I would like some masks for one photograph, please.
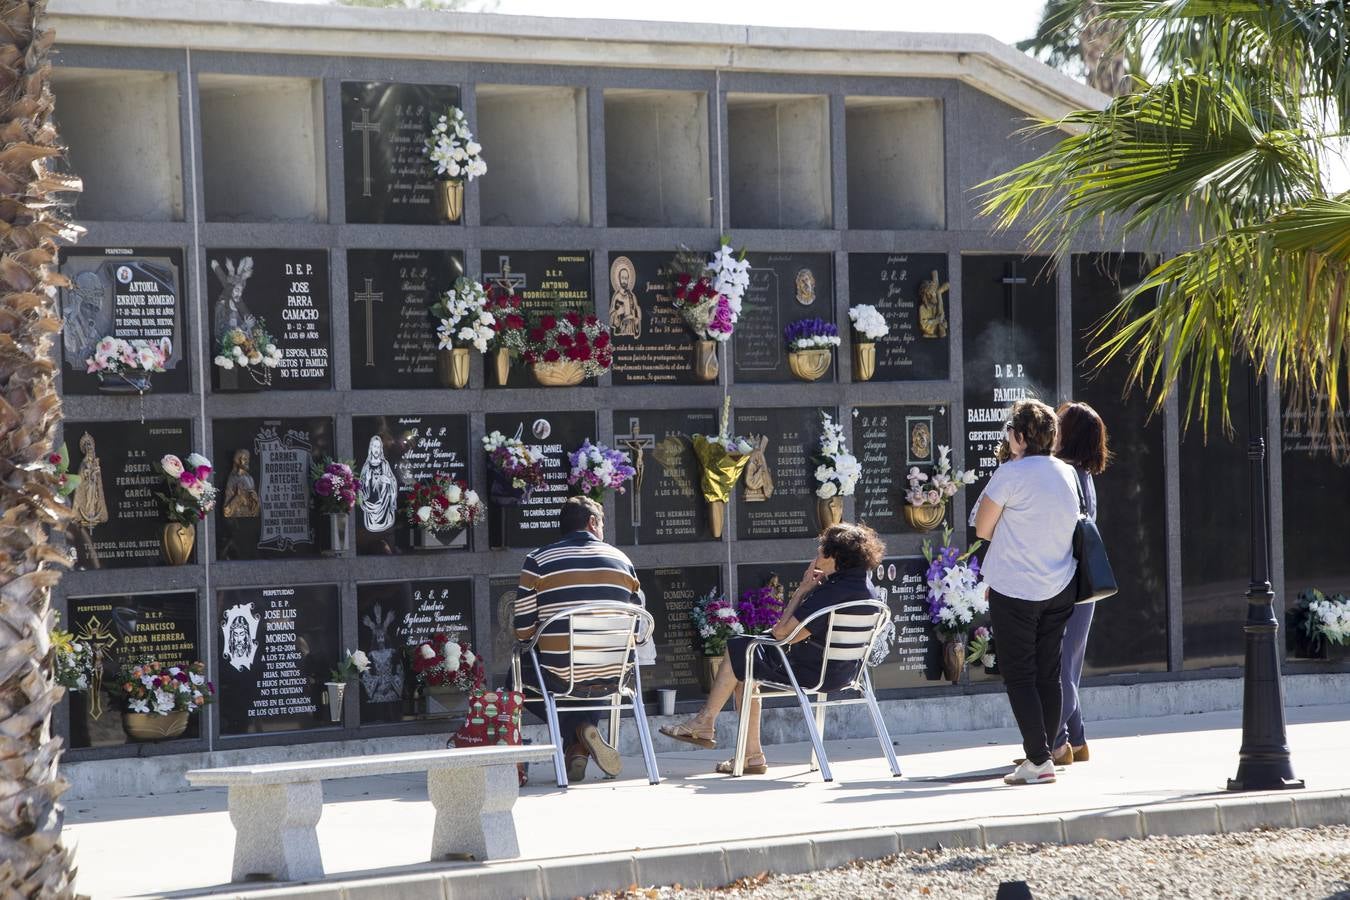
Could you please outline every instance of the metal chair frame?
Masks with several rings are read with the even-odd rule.
[[[746,690],[740,707],[733,775],[738,777],[744,774],[750,716],[754,698],[796,697],[802,709],[813,749],[811,771],[819,769],[825,782],[834,781],[823,744],[825,707],[864,703],[868,706],[875,731],[893,776],[900,777],[902,773],[872,687],[867,662],[869,652],[888,621],[889,609],[885,603],[877,600],[854,600],[827,607],[806,618],[788,635],[779,640],[767,635],[754,635],[746,649],[745,682]],[[785,650],[806,627],[820,618],[826,619],[823,657],[819,676],[811,687],[803,688],[790,664]],[[829,700],[827,692],[822,691],[829,661],[858,660],[859,670],[851,682],[833,693],[857,691],[860,697]],[[760,645],[777,650],[790,683],[756,682],[754,674],[755,652]],[[861,642],[854,641],[864,633],[855,631],[846,632],[848,640],[840,641],[835,625],[855,627],[865,624],[865,620],[872,620],[871,628]],[[874,612],[866,614],[841,612],[869,606]],[[818,699],[813,703],[807,693],[815,693]]]
[[[532,638],[517,645],[512,661],[513,682],[517,691],[530,690],[540,694],[545,706],[546,720],[554,747],[554,763],[557,787],[568,787],[564,754],[565,741],[561,739],[557,705],[557,699],[600,701],[592,705],[568,705],[568,711],[607,711],[609,715],[609,743],[617,749],[622,708],[626,702],[633,710],[649,781],[654,786],[660,781],[650,730],[642,700],[641,672],[636,659],[636,646],[646,643],[654,628],[654,620],[651,614],[641,607],[617,601],[598,601],[578,605],[552,615],[538,625]],[[597,696],[575,697],[577,653],[625,654],[614,692]],[[555,693],[549,689],[537,651],[538,641],[545,636],[550,638],[567,637],[568,651],[567,690]],[[617,635],[627,633],[626,644],[599,648],[586,646],[586,638],[601,635]],[[627,618],[627,625],[605,624],[595,629],[577,628],[578,619],[583,617],[602,619]],[[529,655],[539,687],[523,684],[520,659],[523,654]],[[552,624],[566,619],[567,632],[546,634]],[[576,646],[578,634],[582,636],[581,647]]]

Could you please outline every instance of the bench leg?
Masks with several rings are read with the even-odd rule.
[[[323,801],[321,783],[316,781],[273,785],[231,786],[228,791],[229,816],[236,833],[231,880],[239,881],[261,878],[292,881],[322,877],[324,873],[315,826],[321,817]]]
[[[459,856],[467,854],[478,861],[518,857],[520,852],[512,809],[519,793],[518,774],[515,764],[457,769],[433,769],[428,771],[428,795],[437,813],[432,841],[431,861],[441,861],[452,855]]]

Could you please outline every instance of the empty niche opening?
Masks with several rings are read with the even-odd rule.
[[[573,226],[590,224],[589,159],[585,91],[576,88],[479,85],[476,90],[477,130],[489,171],[479,182],[480,224],[492,226]]]
[[[604,95],[608,225],[620,227],[709,227],[712,221],[710,178],[707,95],[702,92],[611,90]]]
[[[727,94],[730,221],[733,228],[829,228],[832,216],[830,180],[830,145],[827,98],[821,96]]]
[[[848,227],[863,229],[941,229],[945,227],[945,183],[943,107],[940,100],[921,98],[885,98],[851,97],[845,100]]]
[[[94,221],[174,221],[183,219],[183,187],[178,84],[176,73],[132,70],[105,70],[57,67],[51,74],[59,139],[69,148],[64,168],[83,179],[84,190],[74,198],[76,219]]]
[[[321,222],[328,219],[324,171],[322,93],[320,81],[310,79],[203,74],[199,78],[205,217],[210,221]]]

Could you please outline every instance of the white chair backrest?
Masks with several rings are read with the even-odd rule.
[[[814,635],[819,634],[825,649],[819,675],[810,686],[799,676],[800,687],[809,692],[822,686],[825,680],[829,662],[856,662],[857,670],[850,679],[850,683],[856,682],[861,675],[871,648],[878,634],[888,621],[889,607],[883,602],[871,598],[842,602],[816,612],[800,623]]]
[[[550,616],[540,624],[538,633],[545,636],[556,634],[558,630],[549,628],[556,623],[566,623],[567,630],[569,666],[567,674],[568,694],[576,685],[576,666],[593,666],[618,669],[616,685],[624,684],[636,660],[636,647],[647,640],[654,627],[654,620],[650,613],[639,606],[612,601],[598,601],[576,606]]]

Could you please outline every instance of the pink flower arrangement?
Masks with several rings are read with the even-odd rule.
[[[362,486],[359,479],[354,472],[351,463],[325,458],[311,465],[312,488],[315,496],[315,505],[322,514],[349,514],[359,498]]]
[[[184,460],[173,454],[166,454],[156,465],[166,485],[165,492],[155,494],[164,508],[167,520],[188,526],[205,517],[207,512],[214,508],[217,490],[211,481],[213,470],[208,460],[199,454],[191,453]]]
[[[667,271],[672,281],[673,304],[697,339],[725,342],[731,337],[741,313],[743,296],[749,282],[749,265],[742,250],[739,254],[731,248],[729,239],[723,238],[720,249],[709,259],[682,246]]]
[[[86,359],[87,374],[157,373],[163,372],[172,353],[172,343],[166,336],[158,341],[136,340],[129,341],[111,336],[106,336],[95,344],[92,355]]]

